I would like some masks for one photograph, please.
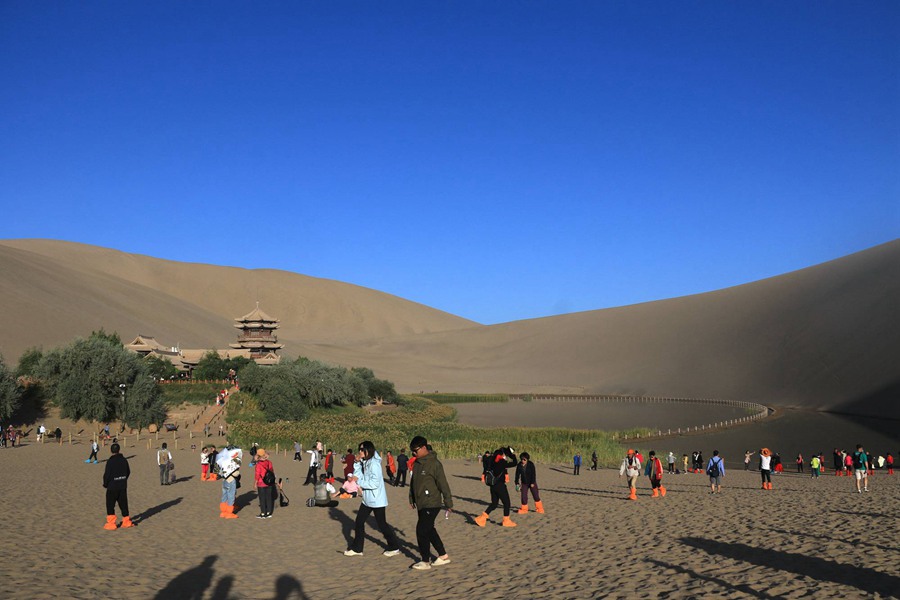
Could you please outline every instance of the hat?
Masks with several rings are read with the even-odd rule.
[[[628,449],[627,452],[628,455],[632,455],[636,452],[632,449]]]
[[[256,457],[259,458],[268,458],[268,454],[264,448],[258,448],[256,452]]]

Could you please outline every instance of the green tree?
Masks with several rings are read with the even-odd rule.
[[[123,345],[120,337],[117,332],[106,333],[103,327],[98,331],[92,331],[88,339],[96,339],[108,342],[112,345],[119,346]]]
[[[155,356],[155,355],[150,354],[143,360],[146,365],[149,373],[158,380],[161,379],[169,379],[175,377],[177,374],[177,369],[168,358]]]
[[[237,357],[226,359],[222,358],[215,350],[209,350],[201,359],[198,363],[193,372],[193,378],[204,380],[227,379],[230,369],[234,369],[237,373],[254,361],[244,357]]]
[[[2,355],[0,355],[0,418],[4,421],[8,420],[16,411],[20,407],[22,391],[17,384],[12,372],[8,369],[3,360]]]
[[[290,364],[261,367],[254,363],[241,370],[241,391],[253,394],[257,399],[268,421],[285,420],[297,421],[305,419],[309,414],[309,407],[301,392],[302,386],[301,375],[294,365]]]
[[[20,356],[16,371],[16,377],[32,377],[36,376],[37,369],[43,354],[42,350],[39,348],[33,347],[28,349]]]
[[[398,398],[398,394],[392,381],[375,378],[373,370],[363,367],[352,368],[352,373],[361,379],[366,384],[366,393],[368,397],[373,399],[391,403],[395,403]]]
[[[142,427],[163,421],[166,413],[157,384],[139,355],[129,352],[106,336],[93,335],[86,340],[78,339],[66,347],[52,350],[44,355],[38,368],[39,376],[46,388],[48,396],[59,406],[63,417],[96,421],[120,420],[133,427]]]

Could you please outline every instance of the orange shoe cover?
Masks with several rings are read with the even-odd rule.
[[[131,520],[129,516],[125,516],[121,524],[121,528],[125,528],[134,527],[135,525]]]
[[[117,529],[116,520],[116,515],[108,515],[106,518],[106,522],[103,528],[107,530],[113,530]]]
[[[503,527],[515,527],[518,525],[512,521],[511,521],[510,517],[505,516],[503,519],[502,524]]]
[[[527,513],[529,509],[527,504],[523,504],[518,511],[518,514],[525,514]]]
[[[232,505],[227,505],[226,503],[225,508],[226,506],[226,512],[224,518],[229,519],[234,519],[238,518],[238,516],[235,512],[235,507]]]
[[[662,486],[661,485],[659,489],[661,497],[665,497],[666,495],[666,488]]]
[[[536,501],[535,505],[537,509],[535,509],[537,513],[542,514],[545,512],[543,506],[542,501]]]
[[[656,498],[659,497],[659,493],[658,489],[654,488],[652,491],[652,497]]]
[[[486,513],[482,513],[482,514],[474,519],[476,524],[480,527],[485,527],[488,519],[488,514]]]

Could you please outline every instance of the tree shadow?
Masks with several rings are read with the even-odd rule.
[[[136,516],[134,521],[136,524],[140,523],[165,510],[182,502],[183,498],[179,496],[179,498],[168,501],[143,511],[143,512]]]
[[[214,572],[213,565],[218,558],[218,555],[209,555],[199,565],[181,573],[174,578],[154,596],[154,600],[202,600],[205,590],[211,585]],[[224,599],[228,596],[219,596]]]
[[[726,589],[729,589],[762,599],[775,599],[780,597],[768,594],[764,592],[760,592],[753,589],[747,584],[734,585],[721,578],[708,575],[704,575],[682,566],[664,562],[653,559],[647,559],[648,562],[665,569],[670,569],[679,573],[685,574],[693,579],[697,579],[712,583]],[[708,590],[706,591],[711,595],[714,595]]]
[[[710,554],[727,557],[772,569],[774,571],[794,573],[818,581],[827,581],[856,588],[870,594],[893,595],[900,587],[900,577],[880,572],[870,568],[840,563],[812,556],[790,553],[778,550],[761,548],[738,543],[721,542],[702,538],[686,537],[679,540],[684,544],[702,550]]]
[[[865,546],[889,552],[897,552],[899,547],[884,545],[862,541],[854,541],[844,540],[836,537],[817,534],[807,533],[799,531],[792,531],[768,526],[767,531],[775,532],[784,534],[788,536],[801,536],[816,539],[820,539],[830,541],[834,541],[854,546]]]

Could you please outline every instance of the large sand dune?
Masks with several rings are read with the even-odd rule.
[[[303,355],[345,365],[365,365],[397,383],[400,390],[626,393],[752,400],[783,405],[900,418],[900,240],[801,271],[721,291],[612,309],[485,326],[386,294],[343,283],[272,270],[251,270],[174,262],[73,243],[42,240],[0,241],[0,350],[12,362],[31,345],[53,346],[102,327],[118,331],[124,339],[142,332],[184,347],[223,347],[235,338],[231,320],[251,310],[258,296],[265,311],[282,320],[279,336],[291,356]]]

